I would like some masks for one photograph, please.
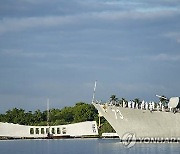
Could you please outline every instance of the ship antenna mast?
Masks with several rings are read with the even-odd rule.
[[[92,100],[92,104],[93,103],[95,99],[95,95],[96,89],[97,81],[95,81],[93,94]]]

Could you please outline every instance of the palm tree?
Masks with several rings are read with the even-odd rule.
[[[123,106],[123,102],[127,103],[127,100],[125,98],[121,98],[119,101],[119,104],[124,107],[126,106]]]
[[[136,98],[132,101],[136,102],[134,103],[138,105],[137,107],[139,107],[140,101],[140,99],[138,98]]]
[[[140,104],[140,99],[139,98],[135,98],[134,101],[135,103]]]
[[[110,100],[111,103],[112,101],[112,104],[116,104],[118,101],[118,97],[117,99],[116,95],[111,95]]]
[[[163,105],[164,106],[166,107],[168,102],[166,97],[164,95],[160,97],[159,96],[159,100]]]

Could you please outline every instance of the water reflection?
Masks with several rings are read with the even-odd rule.
[[[139,153],[137,154],[152,153],[164,154],[175,153],[180,153],[180,144],[178,143],[170,143],[172,144],[164,143],[158,143],[150,144],[136,143],[134,147],[129,148],[125,148],[123,144],[118,141],[120,140],[116,139],[65,139],[63,140],[18,140],[4,141],[0,141],[0,153],[3,154],[83,154],[114,154],[125,153],[130,154]]]

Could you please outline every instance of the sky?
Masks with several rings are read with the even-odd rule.
[[[33,111],[38,109],[42,110],[46,110],[46,106],[47,98],[50,98],[50,108],[61,108],[65,106],[72,106],[81,101],[91,103],[94,83],[97,79],[96,100],[107,101],[112,94],[115,94],[118,98],[135,99],[158,101],[156,94],[168,96],[180,96],[180,0],[86,0],[1,0],[0,2],[0,113],[4,112],[15,107]]]

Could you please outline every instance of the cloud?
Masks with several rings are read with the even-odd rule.
[[[98,12],[92,13],[92,17],[95,18],[103,20],[113,21],[126,20],[130,20],[134,19],[137,20],[141,20],[141,19],[146,21],[150,19],[157,19],[166,17],[167,18],[178,14],[179,15],[180,15],[180,11],[176,10],[158,10],[158,9],[155,11],[150,10],[148,11],[137,10],[129,11],[108,11]]]
[[[131,59],[131,58],[126,56],[122,56],[120,57],[111,57],[110,60],[120,61],[125,62],[132,60]]]
[[[180,32],[179,31],[175,32],[169,32],[163,35],[166,37],[176,41],[178,43],[180,43]]]
[[[37,17],[19,18],[4,18],[4,19],[0,21],[0,33],[10,32],[17,31],[22,31],[31,28],[36,28],[36,27],[40,29],[44,27],[53,27],[62,25],[67,24],[72,24],[73,22],[71,17],[51,16],[53,17]]]
[[[172,55],[174,54],[170,55],[172,54],[166,54],[162,53],[157,55],[146,57],[149,59],[155,61],[172,61],[173,62],[180,61],[180,55]]]
[[[93,55],[89,53],[83,53],[79,52],[79,53],[75,51],[72,51],[68,53],[68,52],[55,51],[50,52],[40,51],[32,51],[20,49],[1,49],[0,51],[0,55],[5,56],[13,57],[28,58],[38,58],[57,57],[65,59],[74,59],[78,58],[83,59],[92,59],[90,60],[94,59],[94,55]],[[102,57],[98,57],[98,59],[105,59],[107,58],[110,59],[106,56],[100,56]]]
[[[92,23],[97,22],[103,21],[107,22],[115,21],[119,22],[122,20],[126,20],[124,21],[131,20],[146,20],[152,19],[167,18],[175,15],[180,14],[180,12],[176,10],[160,10],[156,11],[149,11],[143,12],[145,11],[110,11],[94,12],[78,14],[74,15],[58,16],[53,16],[37,17],[33,17],[13,18],[3,18],[0,22],[0,34],[8,32],[24,31],[25,30],[36,28],[40,29],[47,28],[55,27],[60,28],[60,27],[69,25],[70,27],[77,26],[81,24],[87,24],[92,25]]]
[[[24,58],[22,57],[26,58],[24,57],[31,58],[44,58],[50,55],[50,53],[42,52],[33,52],[25,51],[21,49],[2,49],[0,52],[1,55],[5,55],[13,57],[20,57]]]
[[[133,93],[131,92],[135,93],[139,93],[148,92],[152,91],[151,92],[155,89],[159,91],[162,91],[166,89],[167,88],[162,85],[161,85],[153,84],[155,85],[148,83],[130,83],[132,84],[126,83],[119,83],[115,86],[118,87],[122,90],[121,91],[128,93],[128,92]]]
[[[179,89],[179,78],[178,66],[180,60],[179,49],[180,36],[179,31],[179,23],[180,11],[179,2],[175,0],[129,0],[55,0],[51,1],[45,0],[17,0],[12,2],[10,0],[0,2],[0,84],[1,86],[0,91],[4,96],[2,101],[9,102],[9,108],[12,104],[13,98],[16,99],[14,106],[18,105],[18,101],[25,104],[28,109],[32,105],[31,100],[35,102],[43,97],[49,95],[56,99],[55,101],[58,107],[60,99],[65,106],[67,101],[73,103],[76,101],[91,99],[92,89],[93,91],[94,80],[99,80],[98,87],[102,99],[109,97],[113,93],[119,93],[123,97],[137,97],[146,98],[153,97],[156,90],[160,94],[164,92],[174,94],[178,93]],[[167,69],[169,73],[163,71]]]

